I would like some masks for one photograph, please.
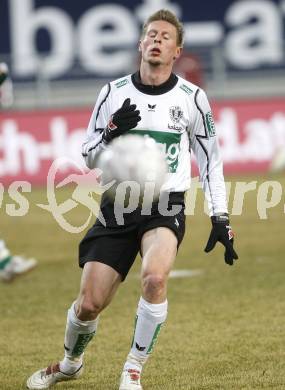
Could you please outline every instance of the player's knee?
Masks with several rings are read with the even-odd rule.
[[[84,298],[80,300],[77,306],[77,315],[79,319],[84,321],[88,321],[96,319],[100,312],[103,310],[104,306],[100,301],[93,298],[83,297],[81,298]]]
[[[154,273],[152,274],[148,274],[143,277],[143,288],[145,295],[154,298],[159,296],[164,292],[166,284],[166,279],[163,275]]]

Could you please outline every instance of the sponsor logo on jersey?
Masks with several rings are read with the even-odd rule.
[[[185,92],[190,95],[191,93],[192,95],[193,91],[191,88],[184,84],[182,84],[181,86],[180,84],[180,89],[181,89]]]
[[[130,130],[130,134],[136,134],[144,136],[148,136],[154,139],[161,149],[165,154],[166,159],[168,166],[168,171],[171,173],[175,173],[177,169],[178,165],[178,160],[180,149],[181,133],[177,133],[165,131],[161,131],[142,129],[138,129],[136,130]]]
[[[155,103],[154,105],[148,104],[148,111],[155,111],[156,105]]]
[[[178,125],[183,116],[183,112],[180,106],[171,106],[169,110],[170,117],[172,121],[175,124],[168,124],[168,128],[174,130],[179,131],[179,132],[183,130],[183,127],[179,125]]]
[[[128,79],[125,78],[125,79],[119,81],[115,83],[115,86],[118,88],[120,88],[124,86],[129,83]]]
[[[168,128],[172,130],[175,130],[181,132],[183,129],[183,127],[175,125],[176,124],[171,125],[173,124],[168,124]]]
[[[206,114],[206,123],[208,134],[211,137],[215,136],[216,134],[215,126],[212,114],[212,112],[211,111]]]

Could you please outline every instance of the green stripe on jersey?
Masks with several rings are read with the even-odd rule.
[[[215,125],[214,122],[212,113],[211,111],[206,114],[206,122],[208,133],[209,136],[212,137],[216,135]]]
[[[115,83],[115,86],[118,88],[122,87],[129,83],[128,79],[125,78],[125,79],[119,81]]]
[[[144,136],[148,136],[154,139],[157,144],[159,145],[166,156],[166,160],[168,164],[170,174],[171,173],[175,173],[177,169],[178,165],[178,160],[180,149],[181,133],[174,133],[161,131],[142,129],[139,130],[130,130],[130,133]]]
[[[184,84],[182,84],[181,86],[180,84],[180,89],[181,89],[185,92],[190,95],[191,93],[192,95],[193,91],[191,88]]]

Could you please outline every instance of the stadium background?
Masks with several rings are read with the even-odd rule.
[[[184,55],[175,67],[178,73],[202,85],[210,97],[225,163],[226,180],[236,189],[236,182],[255,183],[255,188],[245,196],[241,215],[233,216],[232,223],[237,233],[237,247],[240,257],[239,263],[231,270],[223,264],[221,247],[210,255],[204,255],[203,249],[210,228],[208,218],[203,211],[202,193],[198,194],[194,215],[187,219],[188,236],[180,250],[175,271],[188,270],[193,278],[170,279],[170,300],[172,304],[168,323],[153,359],[146,371],[145,389],[285,389],[284,364],[284,270],[284,171],[274,172],[274,166],[283,164],[285,145],[285,0],[221,0],[218,7],[214,2],[178,1],[88,1],[83,2],[32,0],[2,0],[0,6],[0,62],[5,61],[9,65],[11,78],[1,92],[0,131],[0,169],[1,233],[13,251],[36,256],[40,262],[38,268],[13,284],[0,286],[1,317],[0,364],[1,370],[0,389],[23,389],[25,378],[35,369],[60,357],[66,310],[76,293],[80,275],[76,267],[77,244],[84,233],[73,234],[64,230],[56,218],[37,204],[47,204],[47,175],[52,162],[60,156],[81,164],[80,146],[98,91],[107,80],[119,77],[136,69],[139,61],[137,49],[141,22],[149,14],[161,7],[173,9],[181,18],[186,30]],[[68,389],[83,388],[115,389],[121,366],[128,348],[138,291],[139,260],[114,303],[102,317],[102,328],[87,354],[86,376],[78,384],[61,386]],[[72,198],[75,185],[55,190],[58,205],[72,200],[74,207],[64,215],[69,224],[82,227],[90,212]],[[256,201],[268,182],[267,202],[275,206],[268,209],[267,218],[262,218]],[[69,164],[61,169],[60,176],[65,178],[75,169]],[[281,194],[277,196],[269,183],[280,184]],[[234,191],[229,194],[229,209],[234,205]],[[26,203],[15,190],[21,186]]]

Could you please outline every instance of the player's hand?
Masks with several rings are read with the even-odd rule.
[[[141,119],[139,110],[136,110],[137,107],[136,104],[130,104],[130,98],[126,98],[124,102],[120,109],[117,110],[111,117],[107,126],[104,130],[103,137],[103,142],[108,143],[113,139],[121,135],[127,131],[136,127],[138,123]]]
[[[229,219],[227,214],[216,216],[211,216],[212,224],[212,228],[209,239],[205,248],[205,252],[210,252],[215,246],[218,241],[224,245],[225,249],[224,258],[226,263],[233,266],[234,260],[238,260],[238,256],[233,247],[234,234],[229,223]]]
[[[5,81],[8,76],[8,66],[4,63],[0,63],[0,85]]]

